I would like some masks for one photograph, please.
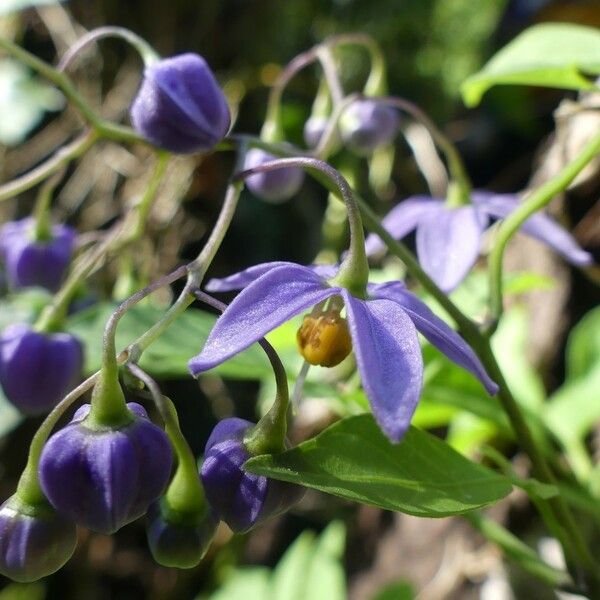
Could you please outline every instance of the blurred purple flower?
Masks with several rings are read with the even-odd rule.
[[[497,388],[472,350],[460,336],[399,282],[368,285],[368,299],[357,298],[344,288],[331,284],[326,280],[335,275],[336,269],[330,266],[307,267],[285,262],[275,262],[257,266],[221,281],[209,282],[208,289],[222,291],[245,287],[218,319],[200,354],[190,360],[189,367],[194,376],[212,368],[243,350],[292,317],[333,296],[341,296],[345,305],[357,365],[375,417],[381,428],[392,441],[398,442],[408,428],[422,389],[423,365],[417,330],[452,360],[478,377],[490,394],[495,394]]]
[[[0,255],[5,264],[6,274],[9,286],[16,289],[32,286],[41,286],[53,292],[58,290],[71,259],[76,237],[75,229],[58,223],[52,226],[52,239],[45,241],[37,241],[33,238],[35,223],[33,218],[29,217],[18,221],[7,222],[0,230]]]
[[[448,207],[442,199],[425,196],[413,196],[394,207],[383,220],[382,224],[394,238],[400,239],[416,229],[416,245],[419,261],[424,269],[443,291],[451,291],[462,281],[476,261],[479,254],[482,235],[492,219],[504,219],[519,206],[518,196],[511,194],[498,194],[482,191],[476,191],[471,194],[473,204],[454,208]],[[592,256],[581,248],[573,237],[550,216],[537,212],[521,225],[521,231],[543,242],[558,252],[569,262],[578,266],[585,266],[593,261]],[[367,255],[373,255],[386,247],[377,234],[370,234],[366,242]]]
[[[216,515],[228,525],[236,533],[244,532],[270,518],[287,510],[301,499],[305,491],[302,487],[245,471],[243,465],[252,455],[246,448],[243,441],[244,434],[256,424],[246,420],[234,417],[221,420],[214,428],[206,444],[201,472],[202,480],[207,499]]]
[[[178,153],[189,153],[209,151],[227,134],[230,125],[230,111],[225,97],[212,71],[202,56],[192,53],[185,53],[176,56],[160,60],[146,67],[142,83],[130,110],[131,121],[135,130],[159,148]]]

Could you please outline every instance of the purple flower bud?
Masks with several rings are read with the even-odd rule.
[[[14,324],[8,326],[0,336],[0,383],[7,399],[23,413],[33,415],[45,413],[54,407],[75,385],[80,378],[83,362],[83,347],[77,338],[67,333],[48,334],[36,332],[28,324]]]
[[[152,504],[148,512],[147,537],[149,546],[155,561],[163,566],[185,569],[197,566],[206,553],[214,536],[219,520],[211,510],[205,515],[191,514],[185,514],[164,509],[159,502]]]
[[[0,506],[0,573],[14,581],[23,582],[32,582],[53,573],[62,567],[71,557],[75,549],[77,538],[75,525],[65,520],[49,507],[33,507],[22,503],[16,496],[12,496]]]
[[[397,110],[372,99],[363,99],[354,102],[344,110],[340,118],[339,125],[342,137],[346,145],[355,153],[362,156],[371,154],[379,146],[391,142],[396,135],[399,125],[399,116]]]
[[[247,430],[255,425],[251,422],[238,418],[229,418],[218,422],[206,444],[204,462],[201,469],[201,474],[206,496],[215,513],[235,532],[244,532],[267,519],[285,511],[302,498],[305,490],[298,486],[250,473],[244,470],[243,465],[251,457],[242,440]]]
[[[288,200],[298,192],[304,180],[304,173],[302,169],[295,167],[287,167],[268,172],[264,172],[249,176],[246,180],[247,187],[258,197],[266,201],[274,203],[280,203]],[[246,155],[244,165],[244,169],[250,169],[279,158],[257,148],[252,148]]]
[[[6,275],[10,287],[17,289],[32,286],[40,286],[55,292],[59,287],[71,260],[76,234],[75,230],[62,224],[52,226],[52,239],[45,241],[37,241],[33,238],[35,225],[33,218],[26,218],[21,220],[7,223],[0,229],[0,254],[5,264]]]
[[[142,83],[130,110],[131,121],[137,131],[157,147],[177,153],[191,153],[210,150],[226,135],[230,125],[230,111],[224,95],[207,63],[200,55],[188,53],[161,60],[146,67]]]
[[[85,421],[91,405],[84,405],[75,414],[71,423],[51,437],[42,451],[39,467],[40,484],[44,493],[59,514],[94,531],[109,534],[144,514],[150,504],[162,494],[168,482],[172,464],[172,450],[165,432],[151,422],[142,406],[135,403],[128,403],[133,418],[130,423],[117,429],[105,428],[93,428]]]

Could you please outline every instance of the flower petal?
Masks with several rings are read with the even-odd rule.
[[[543,212],[537,212],[525,221],[521,227],[521,231],[548,245],[565,258],[569,262],[578,266],[585,266],[594,262],[591,254],[582,249],[574,237],[555,220]],[[507,194],[490,195],[486,200],[480,201],[479,208],[494,218],[504,219],[519,206],[520,202],[515,195]]]
[[[242,289],[257,279],[271,270],[278,267],[290,265],[297,266],[293,263],[282,261],[274,261],[253,266],[224,278],[214,278],[209,280],[205,286],[205,289],[210,292],[224,292]],[[338,268],[336,265],[311,265],[306,267],[321,277],[326,278],[331,278],[335,276]]]
[[[485,369],[471,348],[458,333],[449,327],[443,320],[438,317],[418,298],[413,294],[406,290],[402,284],[393,285],[385,284],[375,289],[371,288],[371,292],[375,298],[385,298],[397,302],[409,316],[418,330],[428,341],[442,352],[451,360],[477,377],[491,396],[498,392],[498,385],[490,378]]]
[[[409,317],[397,303],[385,299],[364,301],[355,298],[344,289],[342,293],[345,302],[354,351],[363,386],[370,403],[375,418],[381,428],[392,442],[399,442],[408,428],[419,399],[422,387],[423,365],[421,351],[415,327]]]
[[[212,368],[245,349],[269,332],[296,314],[340,292],[340,288],[330,287],[309,268],[290,263],[272,269],[247,287],[239,294],[218,319],[200,354],[190,360],[188,364],[190,371],[195,375]]]
[[[424,269],[443,291],[447,292],[452,290],[462,281],[476,261],[479,253],[481,236],[484,228],[484,224],[473,206],[466,206],[453,209],[444,208],[422,218],[417,229],[416,244],[419,261]]]
[[[435,211],[442,206],[442,201],[437,199],[426,196],[415,196],[409,198],[395,206],[385,217],[381,223],[394,239],[401,239],[411,231],[417,227],[421,218],[428,214]],[[368,256],[376,254],[385,248],[385,245],[379,236],[373,233],[367,237],[365,248]]]

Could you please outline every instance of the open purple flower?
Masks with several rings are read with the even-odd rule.
[[[413,196],[394,207],[383,220],[382,224],[394,238],[400,239],[416,229],[416,245],[419,261],[424,269],[443,291],[451,291],[462,281],[476,261],[479,254],[483,233],[493,219],[504,219],[519,206],[518,197],[512,194],[499,194],[482,191],[476,191],[471,194],[473,204],[459,207],[448,207],[442,199],[425,196]],[[523,223],[521,231],[545,243],[559,253],[569,262],[578,266],[585,266],[593,261],[592,256],[581,248],[573,237],[550,216],[537,212]],[[385,247],[378,235],[372,234],[366,240],[367,255],[373,255]]]
[[[345,307],[352,344],[361,378],[375,418],[386,435],[394,442],[399,441],[408,428],[422,390],[423,364],[417,330],[452,360],[478,377],[490,394],[496,393],[498,387],[489,377],[474,353],[464,340],[399,282],[369,285],[367,299],[355,297],[346,289],[327,282],[337,272],[334,267],[307,267],[284,262],[260,265],[209,286],[213,291],[244,288],[218,319],[201,353],[190,360],[189,367],[194,376],[213,368],[246,348],[295,315],[331,298],[342,299]]]

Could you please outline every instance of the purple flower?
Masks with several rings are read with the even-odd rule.
[[[371,154],[378,146],[391,142],[397,134],[400,120],[397,110],[374,99],[364,99],[355,101],[343,111],[339,121],[339,127],[342,138],[347,146],[357,154],[362,156]]]
[[[201,476],[207,499],[216,515],[228,525],[233,531],[238,533],[246,531],[267,519],[283,512],[299,501],[305,490],[298,486],[250,473],[244,470],[243,465],[251,456],[243,442],[244,435],[254,424],[246,420],[238,418],[229,418],[221,421],[214,428],[206,444],[204,459],[201,469]]]
[[[383,220],[382,224],[394,238],[400,239],[416,229],[416,245],[418,258],[423,268],[442,290],[451,291],[462,281],[476,261],[479,254],[482,235],[492,219],[504,219],[519,206],[519,199],[513,194],[498,194],[482,191],[476,191],[471,194],[473,204],[454,208],[446,206],[444,200],[425,196],[413,196],[394,207]],[[570,234],[550,217],[542,213],[536,213],[523,223],[521,231],[543,242],[555,250],[571,263],[580,266],[592,263],[592,256],[581,248]],[[366,240],[367,254],[372,255],[386,247],[377,235],[371,233]]]
[[[170,443],[164,431],[152,423],[141,405],[134,403],[128,403],[133,418],[130,423],[117,429],[93,428],[85,421],[91,405],[84,405],[77,410],[70,423],[51,437],[42,451],[39,467],[40,484],[45,495],[58,513],[80,525],[101,533],[109,534],[144,514],[151,503],[161,495],[167,485],[172,465],[172,452]]]
[[[143,81],[130,110],[132,124],[139,133],[159,148],[178,153],[191,153],[210,150],[226,135],[230,125],[230,112],[224,95],[207,63],[200,55],[187,53],[170,58],[164,59],[152,64],[145,69]]]
[[[0,229],[0,254],[5,264],[7,279],[10,287],[17,289],[32,286],[39,286],[44,287],[54,292],[59,288],[71,260],[76,234],[75,230],[62,224],[52,225],[52,238],[47,241],[36,241],[33,236],[35,225],[33,218],[26,218],[21,220],[7,223]]]
[[[290,263],[277,262],[258,266],[219,282],[210,282],[207,289],[223,291],[246,286],[218,319],[201,353],[190,360],[189,367],[194,376],[214,367],[246,348],[293,316],[333,297],[343,299],[356,362],[375,418],[386,435],[394,442],[399,441],[408,428],[422,389],[423,365],[417,330],[452,360],[478,377],[490,394],[496,393],[498,387],[488,376],[474,353],[464,340],[399,282],[369,286],[367,299],[355,297],[346,289],[330,284],[327,280],[335,275],[334,267],[305,267]]]
[[[7,399],[23,413],[33,415],[49,412],[79,380],[83,364],[83,347],[77,338],[67,333],[48,334],[36,332],[27,324],[14,324],[8,326],[0,336],[0,383]]]
[[[14,581],[23,582],[32,582],[53,573],[62,567],[72,556],[77,541],[76,526],[58,515],[48,506],[34,506],[24,505],[15,494],[0,506],[0,573]]]
[[[295,167],[288,167],[266,172],[257,173],[246,178],[246,185],[256,196],[264,200],[275,203],[283,202],[289,199],[297,193],[301,187],[304,179],[304,173],[302,169]],[[253,168],[277,159],[277,157],[257,148],[253,148],[247,152],[244,162],[244,170]]]

